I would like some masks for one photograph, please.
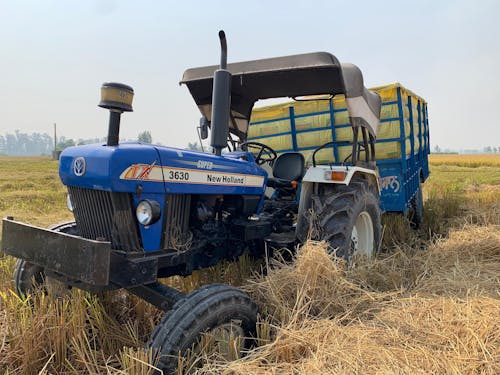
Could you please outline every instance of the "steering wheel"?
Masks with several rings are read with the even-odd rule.
[[[267,162],[272,163],[277,157],[277,153],[270,147],[264,144],[257,142],[244,142],[240,144],[240,148],[244,151],[247,151],[254,155],[255,161],[259,166]],[[255,151],[248,150],[253,148]]]

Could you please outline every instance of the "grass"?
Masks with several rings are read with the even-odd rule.
[[[22,158],[6,157],[0,157],[0,215],[4,217],[9,215],[14,217],[18,220],[41,226],[48,226],[55,223],[71,219],[72,215],[66,208],[66,189],[60,182],[57,170],[59,162],[43,157],[26,157]]]
[[[299,251],[293,264],[273,260],[265,273],[258,272],[263,266],[246,257],[236,263],[219,265],[186,278],[176,277],[165,281],[184,291],[192,290],[203,284],[219,281],[242,286],[260,306],[261,318],[258,328],[259,346],[242,359],[228,362],[216,357],[205,358],[206,364],[199,373],[252,374],[299,373],[303,374],[384,373],[475,373],[494,374],[500,372],[500,204],[500,157],[431,155],[431,175],[424,188],[426,210],[423,228],[417,232],[409,230],[407,222],[399,217],[385,217],[383,252],[375,262],[360,262],[352,269],[326,255],[323,244],[310,242]],[[12,292],[11,282],[14,259],[0,256],[0,374],[70,373],[113,374],[151,374],[154,370],[153,354],[141,349],[163,313],[124,291],[94,295],[73,289],[65,295],[39,293],[22,300]],[[57,177],[57,163],[45,158],[2,158],[0,164],[0,214],[45,227],[72,218],[65,206],[65,190]]]
[[[431,154],[429,158],[430,165],[453,165],[465,167],[500,167],[500,154],[472,154],[468,155],[440,154]]]

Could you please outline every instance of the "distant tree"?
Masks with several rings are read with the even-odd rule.
[[[21,155],[18,151],[17,144],[17,139],[15,135],[9,133],[5,135],[6,143],[6,153],[9,155]]]
[[[7,154],[6,145],[6,141],[4,137],[5,136],[0,135],[0,155],[5,155]]]
[[[78,145],[83,145],[92,144],[103,143],[107,141],[107,138],[105,137],[101,138],[93,138],[85,139],[79,138],[76,143]]]
[[[188,149],[191,150],[196,151],[203,152],[203,150],[201,146],[196,142],[190,143],[192,142],[188,143]]]
[[[138,141],[151,144],[152,143],[152,139],[151,132],[149,131],[142,131],[138,136]]]
[[[434,153],[441,153],[441,149],[437,144],[434,148]]]
[[[487,153],[492,153],[492,151],[493,151],[491,146],[487,146],[484,148],[484,152]]]
[[[50,154],[52,147],[52,138],[46,134],[36,133],[29,134],[20,132],[19,130],[15,130],[15,134],[8,133],[4,136],[0,136],[0,153],[15,156],[28,156],[45,155]]]
[[[62,135],[59,139],[59,141],[57,144],[57,150],[61,151],[68,147],[75,146],[75,143],[73,139],[67,139],[63,136]]]

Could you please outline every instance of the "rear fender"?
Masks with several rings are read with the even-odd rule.
[[[368,168],[345,166],[316,166],[308,169],[301,183],[301,189],[296,230],[296,234],[299,240],[303,242],[307,239],[309,225],[307,212],[312,207],[312,196],[320,184],[326,184],[349,185],[353,178],[367,180],[380,191],[377,171]],[[342,180],[334,180],[326,177],[331,176],[331,172],[342,172],[346,174]]]
[[[380,191],[378,179],[378,174],[376,170],[355,166],[316,166],[308,169],[303,179],[303,183],[317,183],[338,184],[349,185],[352,179],[355,178],[365,179],[371,182]],[[341,172],[336,175],[341,176],[344,174],[343,178],[336,180],[332,180],[331,177],[332,172]]]

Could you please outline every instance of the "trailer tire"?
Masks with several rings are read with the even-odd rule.
[[[175,372],[179,366],[178,357],[186,354],[188,350],[195,347],[201,338],[202,334],[220,329],[230,328],[231,332],[236,332],[241,338],[247,348],[251,343],[251,336],[255,334],[255,330],[257,315],[257,307],[247,294],[236,288],[222,284],[209,284],[188,294],[176,303],[170,311],[166,313],[162,320],[155,329],[147,346],[153,350],[158,359],[157,366],[167,374]]]
[[[27,294],[31,294],[44,285],[46,281],[45,271],[43,267],[37,265],[22,259],[18,259],[16,262],[14,272],[14,286],[16,293],[19,297],[24,298]],[[76,222],[65,222],[53,225],[47,229],[69,234],[76,234]]]
[[[379,248],[381,237],[381,215],[379,205],[379,196],[375,187],[366,180],[358,179],[353,179],[349,185],[331,184],[324,184],[320,187],[319,194],[312,196],[312,239],[319,240],[324,240],[328,242],[330,251],[335,252],[336,256],[343,257],[349,264],[354,255],[362,254],[369,258],[373,257]]]
[[[408,218],[410,222],[410,227],[415,230],[419,229],[422,223],[423,217],[423,203],[422,184],[420,183],[417,191],[410,201],[410,209]]]

